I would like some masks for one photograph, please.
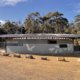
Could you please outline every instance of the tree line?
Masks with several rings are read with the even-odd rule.
[[[0,34],[20,34],[35,33],[51,33],[58,34],[56,33],[62,34],[66,33],[67,34],[80,34],[80,15],[75,16],[75,19],[73,23],[69,23],[68,19],[64,17],[64,15],[62,13],[58,12],[50,12],[43,16],[41,16],[39,12],[33,12],[35,13],[31,13],[28,15],[27,16],[23,24],[19,22],[19,23],[8,21],[3,25],[2,26],[0,29]]]

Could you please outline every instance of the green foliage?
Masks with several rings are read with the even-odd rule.
[[[76,32],[78,33],[76,34],[80,34],[80,30]]]
[[[2,28],[0,28],[0,35],[3,34],[7,34],[7,32]]]
[[[26,20],[25,21],[26,32],[29,33],[63,33],[66,28],[68,27],[68,20],[65,18],[64,18],[62,13],[56,12],[49,12],[49,13],[42,17],[40,16],[39,12],[37,12],[29,14]]]
[[[8,34],[15,34],[18,27],[18,26],[15,22],[11,22],[10,21],[6,22],[3,26],[4,30],[7,31]]]
[[[14,25],[10,22],[9,21],[7,22],[3,25],[4,29],[9,29],[13,27]]]
[[[74,21],[75,27],[76,30],[77,28],[77,32],[79,35],[80,27],[80,15],[76,15],[74,20],[75,22]]]
[[[69,28],[68,27],[65,31],[66,34],[71,34],[71,29]]]
[[[3,30],[0,31],[1,33],[0,34],[4,34],[2,33],[7,32],[9,34],[17,34],[15,33],[20,34],[22,34],[20,33],[25,34],[25,32],[28,33],[59,33],[74,34],[80,34],[80,15],[77,15],[75,18],[74,23],[70,23],[69,25],[68,19],[64,17],[63,13],[57,12],[50,12],[45,15],[42,17],[39,12],[36,12],[29,14],[26,19],[24,23],[25,27],[21,25],[21,27],[18,23],[7,21],[3,26]]]

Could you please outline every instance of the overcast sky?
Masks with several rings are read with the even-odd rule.
[[[68,18],[70,22],[72,22],[74,18],[75,15],[80,14],[80,0],[0,0],[0,20],[6,20],[17,21],[21,20],[19,21],[24,21],[26,17],[29,13],[37,11],[41,13],[42,16],[49,12],[51,12],[58,11],[63,13],[66,18]]]

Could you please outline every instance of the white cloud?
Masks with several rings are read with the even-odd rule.
[[[5,24],[6,21],[0,20],[0,25],[3,24],[1,25]]]
[[[28,0],[0,0],[0,6],[12,5],[11,6],[18,4],[17,3],[23,2]]]

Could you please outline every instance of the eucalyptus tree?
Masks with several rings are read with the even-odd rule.
[[[8,34],[7,33],[3,28],[0,28],[0,35],[4,34]]]
[[[54,33],[54,26],[52,25],[52,21],[49,19],[52,19],[48,16],[44,16],[42,19],[43,21],[41,29],[41,32],[46,33]]]
[[[80,33],[80,15],[76,15],[74,21],[75,29],[77,29],[77,32]]]
[[[58,33],[65,32],[63,31],[67,28],[65,27],[68,27],[68,20],[65,18],[64,18],[62,13],[56,12],[50,12],[44,16],[42,18],[38,12],[34,12],[36,13],[32,13],[28,15],[26,20],[25,21],[26,32],[29,33]]]
[[[26,32],[29,33],[39,33],[40,31],[41,24],[41,20],[39,12],[34,12],[36,13],[32,13],[28,15],[26,20],[25,21]]]
[[[19,26],[15,23],[17,22],[12,22],[8,21],[3,25],[3,29],[9,34],[15,34],[18,27]]]
[[[50,12],[44,16],[43,19],[44,23],[42,28],[44,33],[46,31],[49,33],[60,33],[65,32],[63,31],[67,28],[65,27],[68,27],[68,20],[65,18],[64,18],[62,13],[56,12]]]
[[[58,12],[54,12],[51,17],[52,19],[53,17],[53,21],[55,24],[55,33],[60,33],[64,32],[65,28],[69,27],[68,26],[68,20],[67,19],[63,17],[63,14]]]

